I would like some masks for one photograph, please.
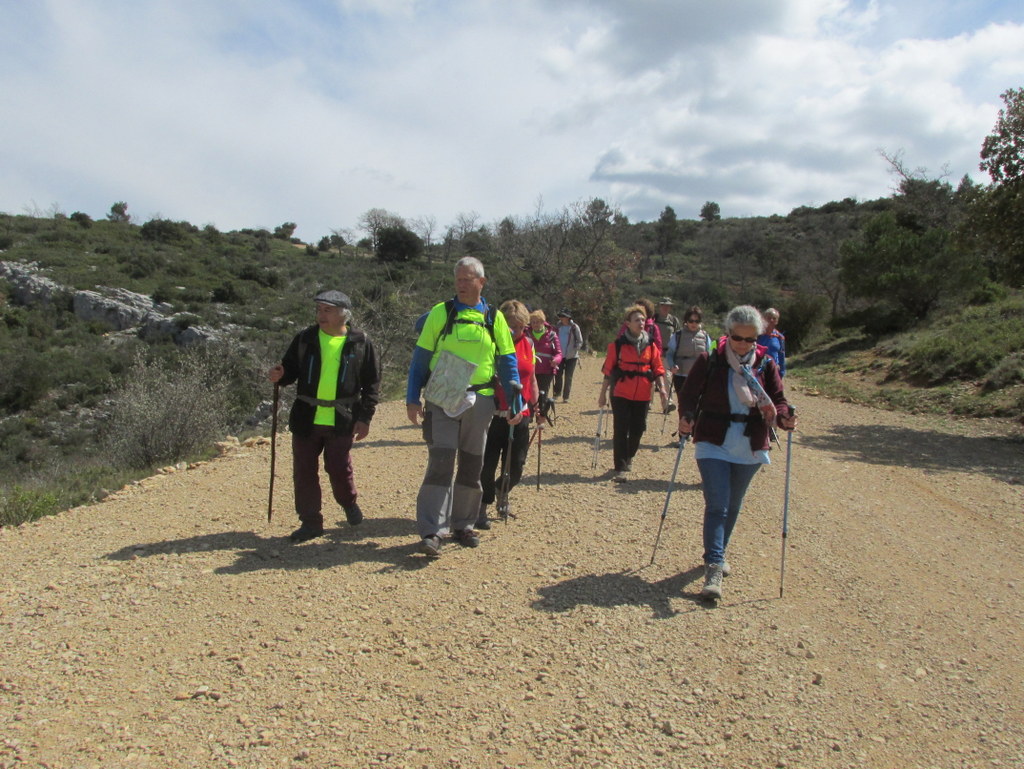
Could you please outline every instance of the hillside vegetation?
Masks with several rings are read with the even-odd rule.
[[[1007,108],[982,148],[982,166],[996,181],[985,188],[965,177],[956,185],[907,168],[900,156],[888,157],[897,185],[891,197],[870,201],[846,199],[770,217],[723,219],[718,205],[709,200],[696,220],[680,219],[669,205],[655,222],[634,222],[600,199],[484,224],[476,214],[460,214],[436,241],[434,220],[409,220],[382,209],[370,209],[358,221],[362,239],[342,229],[307,245],[292,237],[297,225],[227,232],[159,218],[135,224],[122,200],[101,218],[54,209],[46,215],[0,215],[0,264],[34,272],[46,285],[37,295],[0,278],[0,482],[0,523],[14,523],[96,498],[157,466],[200,456],[224,432],[265,431],[270,410],[264,373],[298,330],[313,320],[311,299],[321,288],[343,288],[353,299],[356,324],[366,329],[380,349],[387,397],[400,397],[414,338],[413,319],[451,294],[451,265],[464,254],[479,256],[488,268],[487,298],[495,304],[513,296],[552,315],[569,306],[592,349],[602,350],[620,324],[622,309],[639,297],[672,297],[680,316],[691,303],[701,306],[713,333],[723,313],[739,302],[780,309],[793,375],[820,393],[905,410],[1020,419],[1024,404],[1024,233],[1023,93],[1012,90],[1003,95]],[[156,320],[144,327],[82,312],[79,299],[126,292]]]

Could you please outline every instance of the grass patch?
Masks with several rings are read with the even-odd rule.
[[[53,490],[27,488],[22,486],[16,485],[4,491],[0,496],[0,526],[17,526],[27,522],[35,521],[45,516],[55,514],[66,508],[62,506],[59,494]]]

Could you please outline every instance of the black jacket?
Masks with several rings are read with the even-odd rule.
[[[374,345],[364,333],[350,324],[341,354],[336,399],[353,399],[336,410],[336,431],[345,434],[351,433],[356,422],[370,423],[379,401],[380,366]],[[316,398],[322,360],[319,341],[319,327],[313,324],[295,336],[282,360],[285,373],[279,383],[282,387],[297,382],[297,395]],[[312,431],[316,406],[301,400],[297,397],[289,415],[289,428],[295,435],[306,436]]]

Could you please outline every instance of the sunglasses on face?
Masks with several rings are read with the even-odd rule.
[[[699,319],[695,318],[689,318],[684,322],[689,323],[699,323],[700,321]]]
[[[731,335],[730,339],[735,342],[743,342],[751,344],[756,343],[757,340],[756,337],[744,337],[736,335]]]

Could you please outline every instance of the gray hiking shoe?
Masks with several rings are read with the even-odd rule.
[[[705,582],[700,594],[701,598],[713,599],[717,599],[721,598],[721,590],[723,575],[723,565],[720,563],[710,563],[705,566]]]
[[[457,543],[464,547],[473,548],[477,547],[480,543],[479,535],[471,528],[455,530],[453,533],[453,537]]]
[[[488,515],[488,505],[482,502],[479,509],[478,516],[475,527],[477,529],[484,530],[488,530],[492,527]]]
[[[731,567],[727,560],[722,563],[722,571],[723,577],[728,577],[731,573]]]
[[[423,538],[419,547],[420,552],[429,557],[438,557],[441,549],[441,540],[437,535]]]

